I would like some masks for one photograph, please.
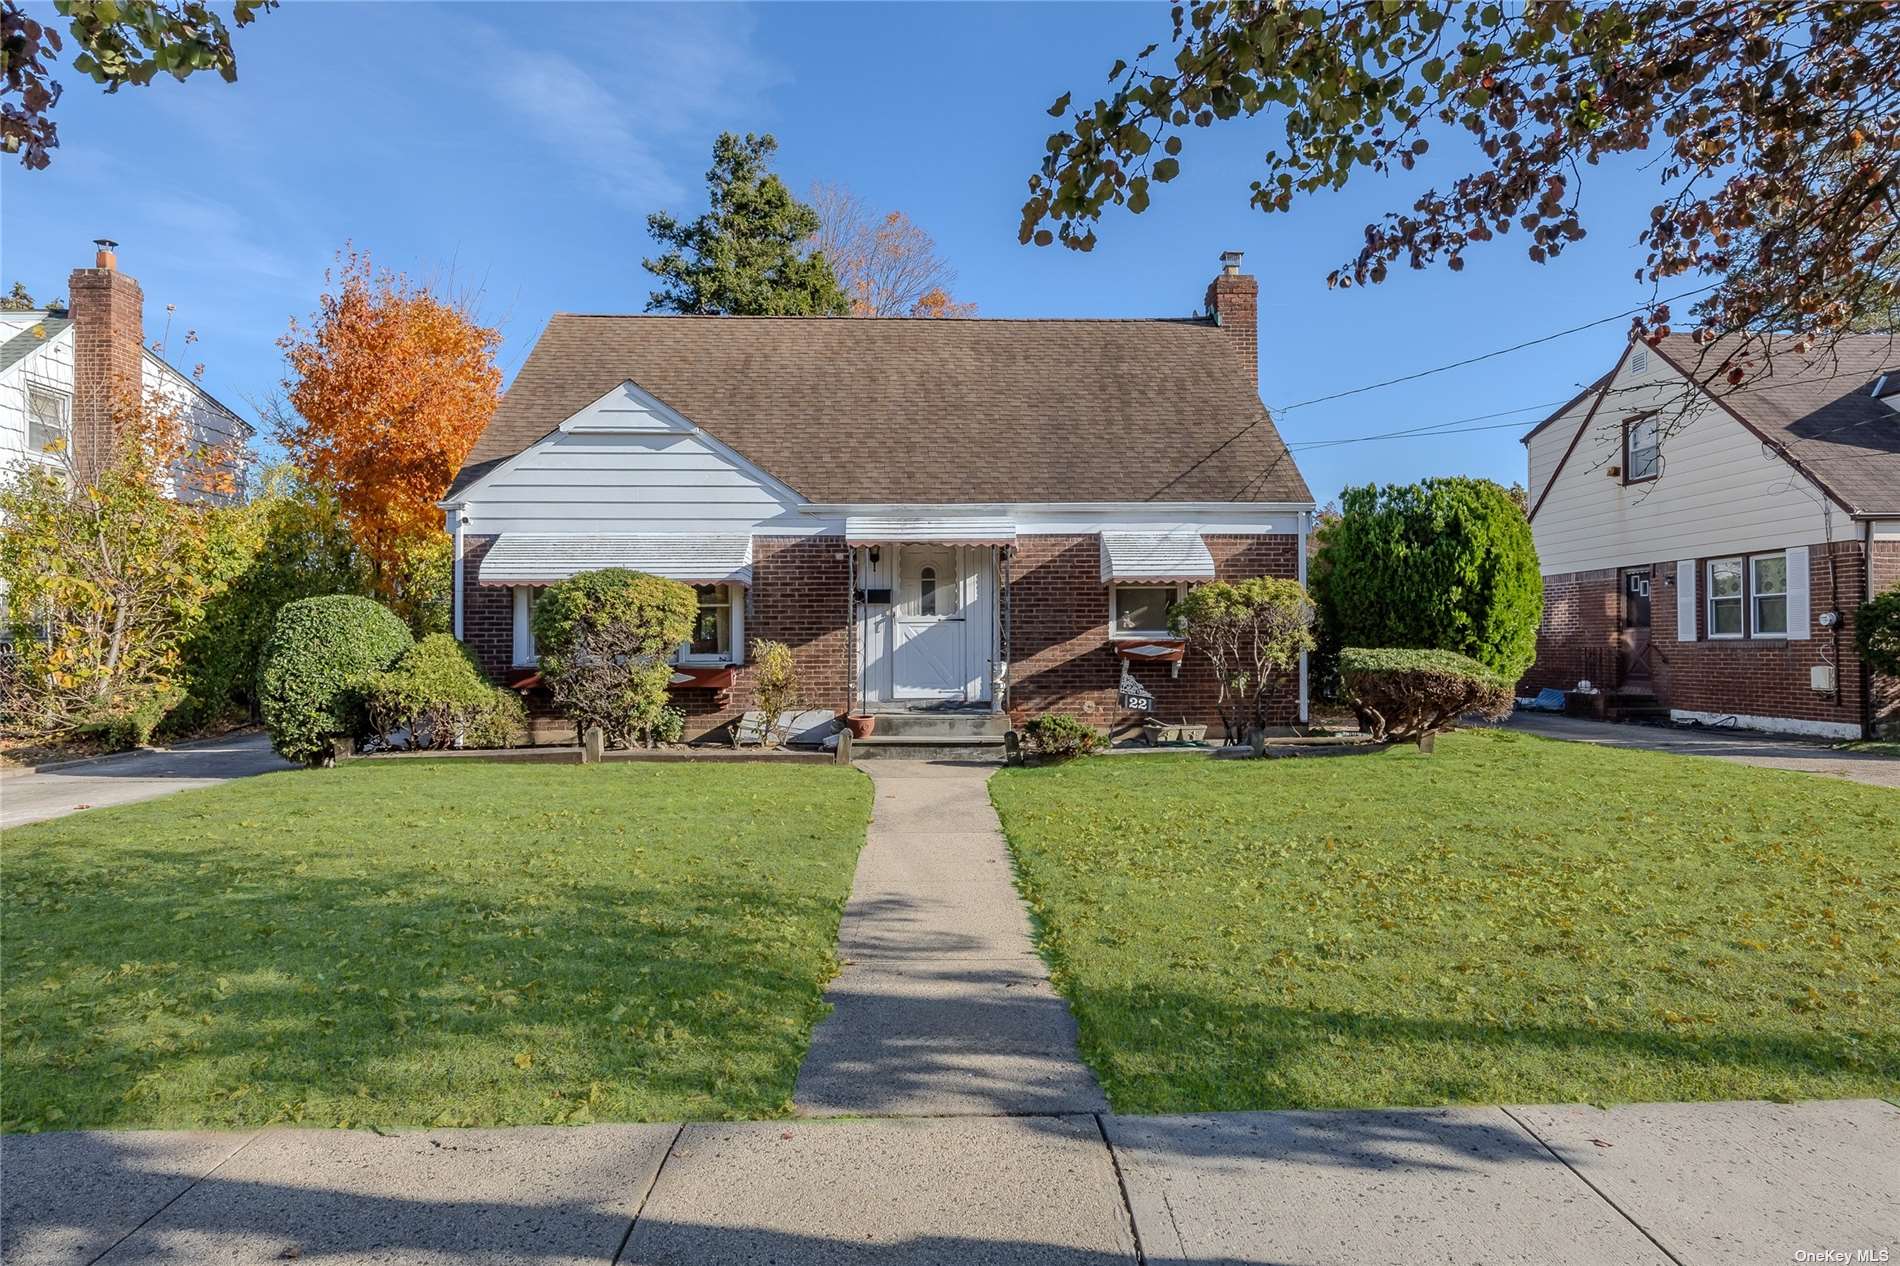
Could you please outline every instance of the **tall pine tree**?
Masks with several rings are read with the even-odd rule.
[[[816,211],[797,200],[766,164],[778,145],[771,135],[721,133],[715,144],[713,167],[708,172],[709,212],[685,224],[662,211],[647,217],[651,236],[667,248],[657,259],[644,259],[644,266],[661,279],[662,287],[651,292],[646,310],[692,314],[767,315],[845,315],[851,306],[829,262],[809,245],[820,224]]]

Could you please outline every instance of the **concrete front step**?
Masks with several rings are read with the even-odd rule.
[[[870,736],[853,741],[851,753],[854,758],[877,759],[994,761],[1000,764],[1006,758],[1003,734],[953,735],[885,735],[880,721],[879,731]]]
[[[998,712],[930,711],[909,712],[877,712],[873,738],[921,738],[944,739],[975,737],[992,737],[999,740],[1010,728],[1008,715]]]

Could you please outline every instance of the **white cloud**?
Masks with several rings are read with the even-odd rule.
[[[730,6],[643,6],[628,10],[585,5],[583,21],[540,28],[568,48],[587,47],[586,61],[571,52],[522,48],[491,26],[473,29],[474,56],[493,70],[483,80],[504,113],[496,125],[512,132],[509,144],[542,146],[583,170],[604,194],[625,205],[642,210],[678,201],[703,168],[713,132],[724,126],[742,126],[761,111],[764,93],[786,78],[754,45],[755,22],[746,11]],[[686,169],[669,159],[683,143],[696,158]]]

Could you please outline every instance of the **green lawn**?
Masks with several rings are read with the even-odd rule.
[[[835,933],[871,808],[869,781],[850,769],[752,764],[561,766],[446,762],[355,762],[333,770],[278,774],[7,832],[0,844],[2,982],[0,1124],[7,1128],[484,1124],[770,1116],[784,1113],[834,962]]]
[[[1452,1103],[1885,1096],[1900,1094],[1900,793],[1820,777],[1492,732],[1447,735],[1430,758],[1406,747],[1381,754],[1248,762],[1165,756],[1102,758],[1001,774],[991,783],[1055,977],[1079,1017],[1082,1046],[1118,1110],[1134,1112]]]

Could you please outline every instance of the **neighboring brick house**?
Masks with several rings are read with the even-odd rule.
[[[142,291],[137,281],[117,268],[116,243],[99,240],[93,267],[74,269],[69,276],[67,307],[26,311],[0,311],[0,481],[31,462],[70,469],[83,478],[95,473],[111,452],[114,405],[121,400],[162,396],[185,422],[187,449],[229,457],[204,464],[212,480],[177,490],[183,499],[225,501],[237,497],[237,474],[253,428],[145,342]]]
[[[1613,711],[1665,710],[1675,720],[1846,738],[1868,736],[1900,702],[1900,685],[1866,672],[1854,651],[1853,612],[1870,595],[1900,583],[1900,341],[1886,335],[1851,335],[1833,347],[1804,352],[1791,340],[1777,337],[1751,357],[1739,386],[1726,381],[1731,342],[1704,346],[1674,334],[1654,345],[1631,343],[1612,370],[1526,435],[1532,525],[1545,581],[1545,614],[1527,687],[1573,688],[1584,679],[1606,690]]]
[[[1152,694],[1159,717],[1215,721],[1216,686],[1207,665],[1182,656],[1166,632],[1167,605],[1195,581],[1268,575],[1302,578],[1312,498],[1260,400],[1257,384],[1257,284],[1231,252],[1207,293],[1207,317],[1145,320],[863,319],[556,315],[547,326],[443,503],[456,543],[455,629],[497,680],[531,681],[535,655],[528,617],[539,587],[587,569],[621,564],[695,584],[701,599],[700,632],[677,659],[675,698],[689,713],[688,738],[712,734],[753,705],[748,648],[759,637],[790,644],[810,703],[833,712],[946,709],[1026,716],[1063,711],[1110,730],[1135,718],[1118,706],[1124,671]],[[1304,673],[1274,709],[1284,725],[1305,719]]]

